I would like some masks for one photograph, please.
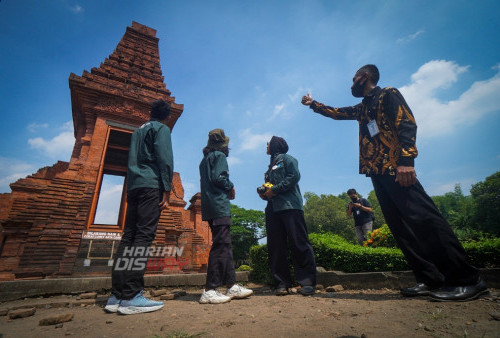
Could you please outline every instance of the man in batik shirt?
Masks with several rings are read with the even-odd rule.
[[[330,107],[316,101],[308,94],[302,98],[302,104],[309,106],[315,112],[336,120],[357,120],[359,125],[360,173],[370,177],[386,221],[414,273],[417,283],[414,287],[401,289],[403,296],[429,296],[438,301],[461,301],[474,299],[489,291],[481,279],[478,270],[467,262],[465,251],[449,225],[440,213],[417,179],[414,167],[414,161],[418,153],[415,143],[417,127],[414,116],[400,92],[394,88],[381,88],[377,85],[379,78],[379,71],[375,65],[365,65],[356,72],[351,90],[353,96],[363,98],[362,102],[354,106],[341,108]]]

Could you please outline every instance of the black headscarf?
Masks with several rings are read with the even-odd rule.
[[[278,153],[281,154],[287,153],[289,149],[287,142],[282,138],[277,136],[273,136],[270,141],[269,144],[269,149],[271,156],[273,156]]]
[[[268,182],[269,180],[269,172],[271,171],[275,161],[277,153],[278,154],[283,154],[288,152],[289,148],[287,142],[282,138],[277,136],[273,136],[270,141],[269,144],[269,151],[271,156],[270,161],[270,163],[268,167],[268,170],[265,175],[265,181]]]

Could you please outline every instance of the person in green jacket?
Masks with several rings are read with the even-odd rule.
[[[212,245],[209,256],[206,281],[206,287],[199,302],[203,304],[208,303],[216,304],[228,302],[233,298],[246,298],[254,292],[235,283],[236,278],[231,245],[230,227],[231,223],[230,200],[235,199],[235,191],[233,183],[229,180],[229,171],[227,162],[229,137],[225,136],[224,129],[215,129],[210,131],[207,145],[203,150],[204,157],[199,166],[200,175],[202,219],[208,221],[212,234]],[[228,287],[225,295],[217,291],[217,288],[224,285]]]
[[[111,294],[105,307],[105,312],[117,312],[121,314],[132,314],[155,311],[163,308],[163,303],[145,298],[142,294],[144,286],[144,275],[148,258],[148,251],[155,237],[161,211],[167,207],[173,174],[173,156],[171,140],[171,132],[168,126],[163,123],[170,114],[170,104],[162,100],[155,100],[151,106],[151,119],[140,127],[132,134],[128,160],[127,185],[127,215],[123,235],[116,253],[112,273],[112,287]]]
[[[267,146],[267,154],[271,155],[270,164],[265,175],[265,182],[273,185],[268,187],[264,193],[259,193],[261,198],[268,201],[265,211],[266,219],[267,243],[270,269],[275,282],[276,295],[286,295],[292,284],[288,263],[288,247],[290,250],[291,256],[297,282],[303,287],[298,292],[305,296],[315,294],[316,278],[316,267],[313,249],[308,237],[302,206],[303,202],[299,186],[300,174],[298,167],[298,161],[288,153],[288,143],[281,137],[273,136]]]

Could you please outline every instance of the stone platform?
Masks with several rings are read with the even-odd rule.
[[[111,289],[111,277],[85,277],[83,278],[52,278],[29,280],[20,280],[0,282],[0,298],[3,302],[28,297],[33,297],[62,294],[78,294],[86,292],[98,291]],[[336,285],[340,284],[346,289],[397,289],[414,284],[415,280],[411,271],[379,272],[347,273],[335,271],[318,271],[317,282],[324,286]],[[145,275],[145,287],[204,286],[206,278],[206,273],[194,273],[190,274],[156,275]],[[500,269],[481,269],[481,276],[490,288],[500,288]],[[249,280],[249,272],[236,272],[236,278],[238,282],[245,282]]]

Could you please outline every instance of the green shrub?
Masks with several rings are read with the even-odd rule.
[[[490,234],[471,228],[464,228],[452,227],[453,230],[455,234],[459,240],[462,244],[469,242],[479,242],[488,240],[494,238],[494,236]]]
[[[268,257],[267,244],[252,246],[249,253],[252,270],[250,274],[250,280],[262,282],[269,284],[273,284],[274,282],[269,268],[268,261]]]
[[[339,236],[328,234],[310,234],[309,237],[315,251],[316,264],[323,267],[328,270],[335,270],[347,272],[389,271],[407,270],[408,266],[402,253],[399,249],[378,247],[378,248],[361,247],[361,246],[349,243]]]
[[[310,234],[309,237],[313,247],[317,266],[321,266],[328,270],[334,270],[352,273],[357,272],[390,271],[410,270],[402,251],[397,248],[392,248],[376,247],[378,248],[364,247],[349,243],[340,236],[327,233],[321,234]],[[500,237],[479,242],[467,243],[463,244],[470,263],[479,268],[485,268],[500,267]],[[268,265],[268,260],[267,245],[262,245],[258,246],[253,246],[250,251],[250,258],[252,270],[250,277],[252,280],[272,284],[273,282]]]
[[[489,239],[479,242],[475,242],[463,243],[464,248],[466,252],[469,263],[476,267],[481,268],[496,268],[500,267],[500,238],[492,238],[494,239]]]
[[[250,266],[246,265],[241,265],[235,270],[238,271],[252,271],[252,268]]]
[[[382,247],[395,248],[397,247],[396,242],[387,224],[383,224],[381,227],[372,231],[367,234],[368,239],[364,242],[363,246],[368,247]]]

